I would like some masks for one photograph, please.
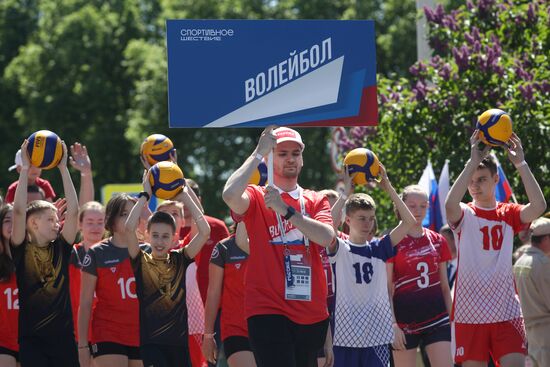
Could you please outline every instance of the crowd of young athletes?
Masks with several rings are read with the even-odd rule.
[[[272,366],[258,334],[258,322],[250,315],[246,297],[260,299],[255,289],[246,293],[263,263],[255,261],[247,274],[247,257],[255,251],[256,229],[250,207],[241,216],[233,201],[229,203],[235,223],[230,234],[223,221],[204,215],[198,186],[190,179],[176,197],[159,205],[152,214],[147,204],[152,194],[146,169],[143,178],[143,191],[136,197],[121,193],[111,198],[105,207],[94,200],[91,162],[85,147],[76,143],[68,149],[63,142],[64,155],[58,167],[64,186],[61,200],[47,181],[40,178],[40,170],[30,165],[26,140],[17,154],[14,167],[20,178],[9,187],[0,212],[0,367],[15,366],[182,366],[202,367],[217,362],[221,340],[229,366]],[[521,177],[530,203],[526,205],[497,203],[493,194],[498,178],[495,163],[487,154],[489,149],[478,150],[479,138],[476,132],[471,139],[471,157],[450,191],[446,203],[447,217],[455,237],[436,233],[421,226],[428,207],[428,195],[417,185],[406,186],[399,195],[391,184],[382,164],[378,187],[386,192],[394,203],[399,225],[377,236],[375,202],[368,194],[353,194],[352,178],[344,173],[345,190],[341,194],[329,189],[313,195],[320,214],[313,219],[332,224],[334,238],[323,247],[302,238],[304,248],[317,256],[311,265],[313,282],[321,284],[325,298],[319,305],[297,300],[304,311],[297,318],[310,325],[306,310],[320,308],[330,313],[330,322],[318,323],[325,345],[317,345],[319,366],[388,366],[392,355],[395,367],[416,366],[417,347],[424,347],[432,366],[485,366],[490,357],[502,366],[522,366],[527,350],[523,320],[511,269],[513,236],[542,214],[547,204],[525,160],[520,140],[514,135],[507,150]],[[304,145],[296,131],[281,137],[270,127],[262,135],[274,139],[276,177],[300,160]],[[285,250],[295,231],[287,220],[298,210],[307,217],[311,208],[305,206],[287,211],[281,236]],[[271,189],[248,187],[249,202],[258,195],[269,209],[279,205]],[[277,145],[283,141],[297,144],[297,154],[277,154]],[[80,172],[80,195],[75,190],[67,165]],[[459,255],[458,273],[449,278],[448,263],[456,260],[455,240]],[[306,343],[297,328],[290,337],[293,343]],[[474,200],[471,204],[460,203],[467,189]],[[296,202],[302,205],[304,194],[298,186]],[[248,326],[254,327],[255,343],[249,340]],[[249,157],[251,164],[258,164],[262,154]],[[278,346],[268,344],[267,349],[285,354]],[[311,367],[310,359],[294,365]],[[264,267],[270,272],[271,261],[266,257]],[[454,283],[454,304],[449,279]],[[263,289],[268,295],[275,287]],[[302,167],[297,163],[296,178]]]

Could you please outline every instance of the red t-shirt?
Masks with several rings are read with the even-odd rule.
[[[81,242],[77,244],[73,245],[71,256],[69,262],[69,284],[74,326],[76,340],[78,341],[78,312],[80,299],[81,275],[82,263],[85,257],[86,253],[85,249]],[[90,316],[88,339],[91,340],[92,323],[91,322],[92,318]],[[94,296],[92,311],[95,306],[97,300]]]
[[[92,343],[105,342],[112,342],[130,346],[140,346],[139,323],[139,303],[137,297],[135,279],[127,248],[116,247],[108,239],[91,247],[84,258],[82,270],[97,277],[96,294],[97,302],[92,314]]]
[[[394,264],[393,273],[393,281],[395,288],[393,299],[397,322],[406,334],[413,334],[423,332],[449,323],[449,316],[447,312],[445,302],[440,283],[440,264],[451,260],[451,255],[445,237],[429,229],[424,229],[424,235],[418,238],[407,236],[396,245],[397,255],[387,261]]]
[[[52,201],[55,199],[56,195],[51,185],[47,180],[37,177],[35,181],[35,185],[39,187],[44,191],[46,199],[51,199]],[[8,188],[5,199],[5,203],[13,203],[16,189],[18,185],[18,181],[14,181]]]
[[[245,314],[247,318],[256,315],[277,314],[284,315],[294,322],[300,324],[311,324],[319,322],[328,317],[327,306],[327,284],[320,253],[321,246],[311,242],[308,256],[304,244],[292,244],[292,249],[295,253],[302,254],[302,258],[307,259],[311,265],[311,301],[285,300],[284,246],[280,245],[280,235],[276,213],[265,206],[264,197],[265,188],[253,185],[249,185],[246,192],[250,200],[249,208],[243,216],[246,227],[254,230],[249,230],[250,252],[245,279]],[[306,215],[313,219],[332,226],[332,220],[329,203],[325,196],[311,190],[303,190],[303,195]],[[286,204],[292,206],[296,211],[300,211],[299,189],[289,193],[282,193],[281,197]],[[300,239],[304,237],[289,221],[282,219],[287,239]]]
[[[18,290],[15,273],[12,273],[9,279],[5,282],[0,282],[0,347],[6,348],[15,351],[19,351],[18,338],[18,327],[19,307]]]
[[[239,336],[248,337],[248,330],[246,320],[244,313],[244,279],[246,271],[247,259],[248,255],[243,250],[239,248],[235,241],[235,237],[232,236],[218,243],[212,252],[210,263],[211,263],[224,269],[223,280],[223,286],[221,304],[221,334],[222,340],[232,336]]]
[[[211,255],[215,245],[222,240],[229,236],[229,232],[224,222],[216,218],[205,215],[204,216],[211,228],[210,236],[206,243],[203,246],[201,250],[195,257],[195,262],[197,266],[197,280],[203,304],[206,303],[207,294],[209,277],[209,264]]]

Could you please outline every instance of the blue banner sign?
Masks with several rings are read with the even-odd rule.
[[[378,120],[376,84],[376,65],[374,21],[303,20],[167,20],[169,127],[262,127],[272,124],[291,126],[341,126],[376,125]]]

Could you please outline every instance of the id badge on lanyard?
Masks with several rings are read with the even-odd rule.
[[[281,235],[284,246],[284,259],[285,281],[285,300],[311,301],[311,266],[309,252],[309,239],[304,236],[304,242],[306,249],[305,254],[301,251],[293,249],[287,243],[283,224],[280,216],[276,214]],[[305,216],[305,205],[302,193],[300,191],[300,204],[301,214]]]

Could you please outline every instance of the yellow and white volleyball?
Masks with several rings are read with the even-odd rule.
[[[512,121],[509,115],[505,112],[499,109],[489,109],[481,114],[478,118],[476,128],[480,131],[479,136],[481,141],[486,144],[492,146],[506,146],[506,144],[511,137],[513,132],[512,127]]]
[[[27,150],[30,158],[30,162],[33,166],[44,169],[50,169],[56,167],[62,159],[63,151],[61,140],[58,135],[48,130],[40,130],[30,135],[28,139],[28,145]]]
[[[152,189],[152,193],[157,197],[161,199],[168,200],[173,198],[180,193],[185,182],[183,172],[177,165],[172,162],[167,161],[163,161],[157,163],[151,167],[150,172],[149,181]]]
[[[364,148],[356,148],[349,152],[344,159],[344,165],[348,167],[349,176],[353,176],[353,182],[358,185],[364,185],[369,181],[376,180],[377,176],[379,175],[380,169],[379,161],[377,157],[371,150]]]
[[[267,170],[267,166],[265,162],[261,161],[250,177],[249,184],[262,186],[266,186],[268,177]]]
[[[140,153],[145,156],[149,164],[152,165],[162,161],[170,161],[170,156],[174,149],[174,145],[170,139],[164,135],[160,134],[152,134],[145,139],[141,145]]]

